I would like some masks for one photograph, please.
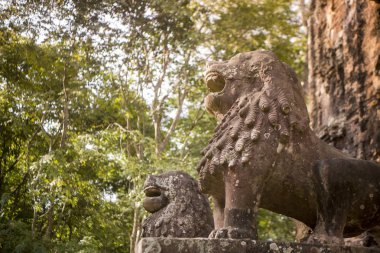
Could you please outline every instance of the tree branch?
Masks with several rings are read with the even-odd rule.
[[[157,155],[160,155],[163,151],[167,145],[174,131],[175,130],[181,115],[183,109],[183,105],[184,101],[187,96],[188,92],[186,89],[181,95],[181,92],[179,90],[178,101],[178,106],[176,114],[168,131],[163,141],[160,143],[159,144],[157,148]]]

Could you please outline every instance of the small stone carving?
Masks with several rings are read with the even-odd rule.
[[[205,99],[206,109],[220,121],[207,147],[202,151],[203,157],[198,167],[201,189],[213,197],[215,206],[214,215],[215,229],[209,236],[213,238],[257,238],[255,217],[260,207],[297,219],[313,229],[309,242],[335,243],[339,244],[343,243],[343,237],[355,236],[380,225],[380,166],[373,162],[354,159],[321,141],[309,127],[309,120],[302,89],[293,70],[287,65],[281,62],[273,53],[265,51],[255,51],[236,55],[226,62],[212,62],[208,64],[205,80],[210,92]]]
[[[197,181],[184,172],[177,171],[173,171],[158,175],[152,175],[147,178],[144,185],[144,190],[146,197],[143,203],[144,208],[152,214],[143,221],[143,237],[184,237],[188,238],[199,237],[207,237],[214,227],[212,213],[207,198],[200,192]]]

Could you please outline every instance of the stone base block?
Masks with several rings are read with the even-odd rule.
[[[198,238],[144,238],[139,241],[136,253],[224,253],[264,253],[268,252],[275,253],[371,253],[380,252],[380,249],[376,248],[354,247],[323,245],[313,245],[296,243],[280,242],[267,242],[251,240],[216,239]]]

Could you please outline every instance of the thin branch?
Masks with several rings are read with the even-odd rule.
[[[207,111],[202,108],[203,107],[199,107],[196,115],[190,126],[190,128],[186,131],[190,132],[193,131],[196,126],[197,126],[198,122],[202,119],[206,112]],[[181,154],[182,160],[185,160],[188,155],[187,153],[184,157],[185,150],[188,146],[188,142],[190,135],[186,135],[184,142],[184,144],[181,150]]]
[[[164,150],[170,139],[178,123],[183,109],[183,105],[184,101],[187,96],[188,92],[186,89],[182,94],[180,93],[179,92],[178,99],[178,106],[176,114],[168,131],[163,141],[160,143],[159,148],[159,155]]]

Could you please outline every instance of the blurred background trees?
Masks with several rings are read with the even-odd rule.
[[[18,0],[0,0],[0,252],[129,252],[140,235],[139,224],[145,214],[140,206],[142,184],[147,174],[180,169],[196,176],[195,165],[199,158],[199,153],[212,134],[216,121],[203,110],[203,98],[207,91],[202,77],[207,60],[227,59],[240,52],[261,49],[271,50],[294,68],[302,79],[305,64],[306,30],[302,23],[299,1],[202,0],[122,0],[108,1],[86,0],[48,0],[40,1]],[[259,223],[262,239],[274,239],[293,240],[293,225],[287,218],[262,210]]]

